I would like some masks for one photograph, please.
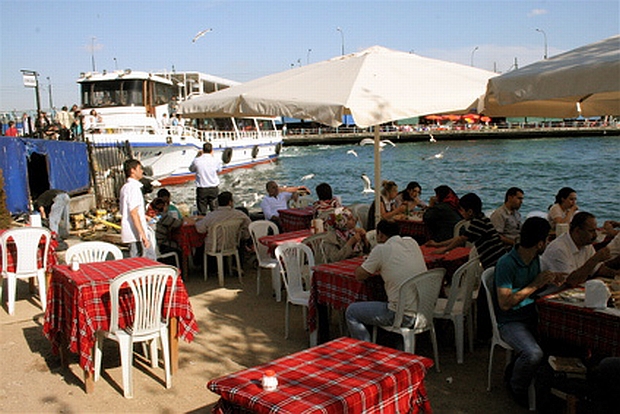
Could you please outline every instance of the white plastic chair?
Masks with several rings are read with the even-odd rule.
[[[65,262],[69,264],[75,261],[82,263],[102,262],[108,260],[109,256],[112,256],[112,260],[119,260],[123,258],[123,254],[119,247],[110,243],[99,241],[89,241],[75,244],[71,246],[66,250],[65,257]]]
[[[43,311],[46,311],[46,274],[48,254],[51,238],[51,234],[49,230],[39,227],[26,227],[7,230],[0,235],[0,247],[2,251],[2,270],[0,282],[0,297],[2,292],[2,279],[7,279],[8,295],[8,314],[14,315],[17,284],[17,279],[25,279],[36,278],[39,289],[39,296]],[[8,271],[8,257],[10,248],[14,248],[16,252],[16,262],[14,271]],[[40,267],[38,259],[40,245],[42,238],[44,242]],[[13,246],[8,246],[11,244],[9,240],[13,240]]]
[[[170,349],[168,334],[168,325],[172,300],[178,272],[176,268],[169,266],[154,266],[129,271],[115,278],[110,285],[110,295],[111,311],[109,331],[97,331],[97,338],[94,353],[95,364],[94,381],[98,380],[100,376],[103,345],[104,339],[111,339],[118,342],[121,358],[124,397],[133,399],[132,367],[133,359],[133,343],[150,342],[151,366],[155,369],[158,365],[157,339],[161,344],[164,365],[166,389],[172,386],[171,374]],[[119,291],[130,289],[133,297],[133,321],[131,325],[123,328],[119,327]],[[170,288],[166,314],[162,318],[165,293]]]
[[[470,221],[468,220],[463,219],[456,223],[454,227],[454,231],[453,236],[455,237],[460,236],[461,229],[464,227],[464,228],[468,228],[470,224]]]
[[[177,253],[173,251],[166,253],[161,254],[157,241],[156,234],[156,230],[148,225],[147,227],[147,236],[154,250],[155,255],[156,259],[161,259],[169,257],[173,257],[175,261],[175,266],[180,270],[180,261]]]
[[[259,242],[259,239],[268,235],[269,235],[269,229],[273,235],[279,234],[279,230],[277,226],[274,222],[267,220],[259,220],[249,223],[249,230],[252,240],[258,263],[257,274],[257,289],[256,294],[260,295],[260,286],[261,268],[270,270],[272,277],[272,286],[275,288],[278,283],[276,279],[280,277],[279,271],[277,267],[277,260],[270,255],[268,251],[268,247]],[[281,296],[280,292],[276,291],[276,297],[277,301],[281,301]]]
[[[217,259],[219,286],[224,287],[224,268],[223,257],[235,256],[239,281],[242,283],[242,271],[238,248],[240,241],[240,230],[243,220],[241,219],[231,219],[216,224],[208,230],[208,234],[205,241],[203,260],[204,268],[204,279],[206,282],[208,273],[207,260],[207,256],[215,256]],[[209,243],[209,238],[213,242]]]
[[[311,248],[312,252],[313,252],[315,265],[327,263],[327,259],[323,245],[323,242],[328,233],[319,233],[307,237],[301,242]]]
[[[281,275],[284,282],[287,294],[287,300],[285,314],[285,338],[288,338],[289,330],[289,304],[298,305],[303,306],[303,317],[306,322],[306,309],[309,305],[310,291],[310,283],[314,264],[314,257],[311,249],[303,243],[287,242],[277,247],[275,251],[275,255],[278,262]]]
[[[493,301],[493,294],[492,292],[495,287],[494,279],[495,267],[490,267],[482,272],[482,283],[485,289],[492,327],[493,332],[489,358],[488,373],[487,391],[491,391],[491,379],[494,350],[495,346],[499,345],[506,350],[506,367],[510,362],[513,349],[509,344],[502,340],[497,323]],[[529,407],[530,411],[534,411],[536,408],[534,380],[529,386],[528,393]]]
[[[370,206],[369,204],[357,203],[359,204],[354,204],[348,207],[356,216],[357,217],[359,222],[364,229],[366,229],[367,225],[368,213]]]
[[[482,272],[482,268],[478,259],[473,259],[459,267],[453,275],[448,298],[439,298],[435,306],[434,314],[434,318],[439,319],[450,319],[454,324],[457,361],[458,365],[463,363],[464,346],[464,327],[465,321],[467,322],[470,353],[473,352],[473,316],[471,311],[473,292],[477,280]]]
[[[438,348],[435,330],[433,322],[433,315],[436,304],[441,288],[446,269],[442,268],[436,268],[412,276],[402,283],[399,289],[399,298],[395,317],[392,325],[386,326],[373,326],[373,332],[372,339],[376,344],[377,330],[378,327],[391,332],[398,333],[403,336],[404,346],[404,352],[415,353],[415,335],[429,330],[433,347],[436,371],[440,373]],[[409,327],[402,327],[402,322],[405,311],[415,312],[415,320],[413,326]],[[407,304],[407,297],[414,298],[412,303]]]

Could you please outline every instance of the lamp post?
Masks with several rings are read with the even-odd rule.
[[[39,85],[38,78],[39,74],[35,71],[31,70],[21,70],[23,78],[24,86],[36,89],[35,90],[35,95],[37,110],[37,114],[41,112],[41,107],[39,89]]]
[[[308,49],[307,54],[307,65],[309,64],[309,60],[310,54],[312,51],[312,49]]]
[[[53,112],[54,109],[52,97],[52,86],[51,81],[49,76],[46,78],[48,82],[48,88],[49,102],[50,112]]]
[[[95,37],[92,37],[91,42],[91,51],[92,69],[94,73],[96,71],[95,62],[94,51],[95,45]]]
[[[544,59],[545,61],[548,57],[547,37],[546,32],[543,30],[538,28],[534,29],[538,32],[542,33],[544,37]]]
[[[336,31],[340,32],[341,36],[341,55],[344,55],[345,53],[344,39],[344,35],[343,30],[339,27],[337,27]]]
[[[472,51],[471,53],[470,66],[473,67],[474,65],[474,54],[479,48],[477,45]]]

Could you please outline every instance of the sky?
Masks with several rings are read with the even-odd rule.
[[[39,74],[41,104],[43,111],[50,108],[50,85],[53,107],[79,103],[77,80],[81,72],[96,71],[122,69],[150,71],[198,71],[241,82],[338,56],[343,52],[352,53],[376,45],[502,73],[530,64],[543,59],[546,42],[549,57],[620,33],[620,4],[617,0],[537,1],[500,0],[488,1],[395,1],[365,0],[349,1],[185,0],[66,1],[60,0],[0,0],[0,112],[32,110],[36,108],[34,89],[24,87],[21,70],[33,70]],[[194,35],[205,29],[213,29],[193,43]]]

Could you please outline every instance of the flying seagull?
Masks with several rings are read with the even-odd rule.
[[[369,145],[374,145],[374,140],[370,138],[363,138],[359,143],[360,146]],[[390,146],[395,146],[395,145],[392,141],[385,139],[387,140],[381,140],[379,143],[380,147],[382,148],[387,144],[392,145]]]
[[[358,155],[355,150],[351,149],[347,151],[347,154],[351,154],[355,156],[356,157],[358,157]]]
[[[309,180],[313,178],[314,178],[315,174],[311,173],[312,174],[308,174],[302,177],[301,176],[301,181],[304,181]]]
[[[430,138],[429,141],[434,143],[435,141],[436,143],[436,140],[433,135],[434,134],[429,134]]]
[[[371,182],[369,178],[366,174],[362,174],[361,177],[364,183],[364,188],[362,192],[365,193],[374,193],[374,191],[371,187]]]
[[[207,33],[211,32],[214,29],[210,28],[208,29],[206,29],[197,33],[192,40],[193,43],[196,42],[196,41]]]
[[[434,159],[440,159],[444,157],[444,153],[450,148],[448,147],[447,146],[444,150],[432,156],[430,156],[422,159],[425,159],[423,160]]]

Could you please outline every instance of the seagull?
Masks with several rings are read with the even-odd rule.
[[[302,177],[301,176],[301,181],[304,181],[309,180],[313,178],[314,178],[315,174],[311,173],[312,174],[308,174]]]
[[[371,187],[371,182],[369,178],[366,174],[362,174],[361,177],[364,182],[364,188],[362,192],[365,193],[374,193],[374,191]]]
[[[429,141],[435,143],[433,142],[437,142],[433,135],[434,134],[429,134],[430,138]]]
[[[240,184],[241,180],[240,176],[239,178],[238,176],[231,184],[232,187],[235,187]]]
[[[432,156],[430,156],[422,159],[425,159],[423,160],[434,159],[440,159],[444,157],[444,153],[450,148],[448,147],[447,146],[444,150]]]
[[[374,145],[374,140],[370,138],[363,138],[359,143],[360,146],[369,145]],[[378,145],[382,148],[386,145],[390,145],[394,147],[396,146],[392,141],[385,139],[387,140],[381,140]]]
[[[210,28],[208,29],[206,29],[197,33],[192,40],[193,43],[196,42],[196,41],[207,33],[211,32],[214,29]]]
[[[356,157],[358,157],[358,155],[355,150],[351,149],[347,151],[347,154],[351,154],[355,156]]]

